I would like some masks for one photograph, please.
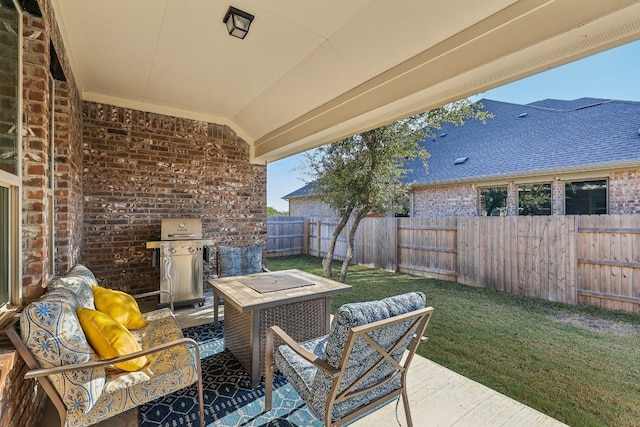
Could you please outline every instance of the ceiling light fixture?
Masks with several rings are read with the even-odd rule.
[[[224,17],[223,22],[227,25],[228,34],[241,39],[245,38],[249,30],[251,23],[255,16],[230,6]]]

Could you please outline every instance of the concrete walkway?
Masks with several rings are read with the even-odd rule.
[[[409,370],[408,393],[413,423],[416,427],[421,426],[458,426],[489,426],[493,427],[504,426],[564,426],[566,425],[544,414],[514,400],[483,385],[460,375],[416,354]],[[359,427],[399,425],[396,419],[396,404],[392,403],[350,425]],[[397,407],[397,418],[402,426],[407,426],[403,406],[401,402]]]

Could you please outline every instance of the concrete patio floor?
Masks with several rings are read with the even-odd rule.
[[[442,426],[470,427],[474,426],[563,426],[567,425],[474,381],[460,375],[416,354],[409,371],[408,390],[413,422],[416,427],[426,425],[431,427]],[[353,427],[385,426],[407,426],[402,404],[391,403],[351,424]],[[182,328],[213,322],[212,294],[207,292],[204,307],[185,307],[176,309],[176,316]],[[120,415],[96,424],[97,427],[138,427],[138,409],[133,409]],[[52,404],[48,401],[38,427],[59,427],[59,417]]]

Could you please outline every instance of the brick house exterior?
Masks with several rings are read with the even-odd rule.
[[[238,245],[264,244],[266,240],[266,166],[250,163],[249,146],[227,126],[83,101],[72,73],[50,0],[37,1],[40,10],[22,15],[23,134],[21,152],[22,231],[21,235],[22,299],[23,304],[41,295],[48,284],[76,263],[86,264],[107,287],[134,292],[151,290],[159,288],[159,270],[151,265],[151,251],[146,249],[146,241],[160,239],[160,220],[164,217],[197,216],[203,220],[203,234],[217,243],[230,243]],[[0,427],[34,425],[42,413],[44,394],[33,380],[23,381],[24,362],[5,340],[0,339]],[[57,57],[65,78],[50,83],[52,57]],[[53,140],[53,177],[49,171],[49,154]],[[209,275],[216,266],[206,262],[204,275]],[[54,135],[50,133],[51,115],[54,121]],[[50,190],[50,180],[54,180],[53,196]],[[49,111],[52,97],[54,112]]]
[[[288,198],[289,204],[289,216],[298,216],[310,218],[336,218],[336,212],[326,203],[316,197],[294,197]]]
[[[505,215],[518,215],[518,190],[520,186],[532,184],[546,184],[550,186],[550,215],[565,215],[565,183],[597,180],[606,182],[606,212],[610,214],[640,214],[640,102],[633,102],[583,98],[574,101],[545,100],[523,105],[487,100],[478,101],[495,116],[485,123],[470,121],[459,127],[444,125],[434,138],[423,141],[423,145],[431,154],[427,173],[418,162],[407,165],[411,169],[406,178],[412,184],[410,211],[412,217],[481,216],[480,195],[484,188],[501,187],[506,189]],[[283,197],[289,201],[291,215],[317,217],[316,211],[328,216],[330,212],[318,199],[309,196],[311,183]]]

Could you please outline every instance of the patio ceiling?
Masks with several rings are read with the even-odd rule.
[[[640,38],[640,1],[620,0],[459,0],[321,0],[235,0],[231,3],[211,0],[52,0],[72,69],[84,100],[104,103],[228,125],[251,146],[252,162],[270,162],[417,113]],[[222,20],[229,5],[256,15],[250,31],[244,41],[228,35]]]

